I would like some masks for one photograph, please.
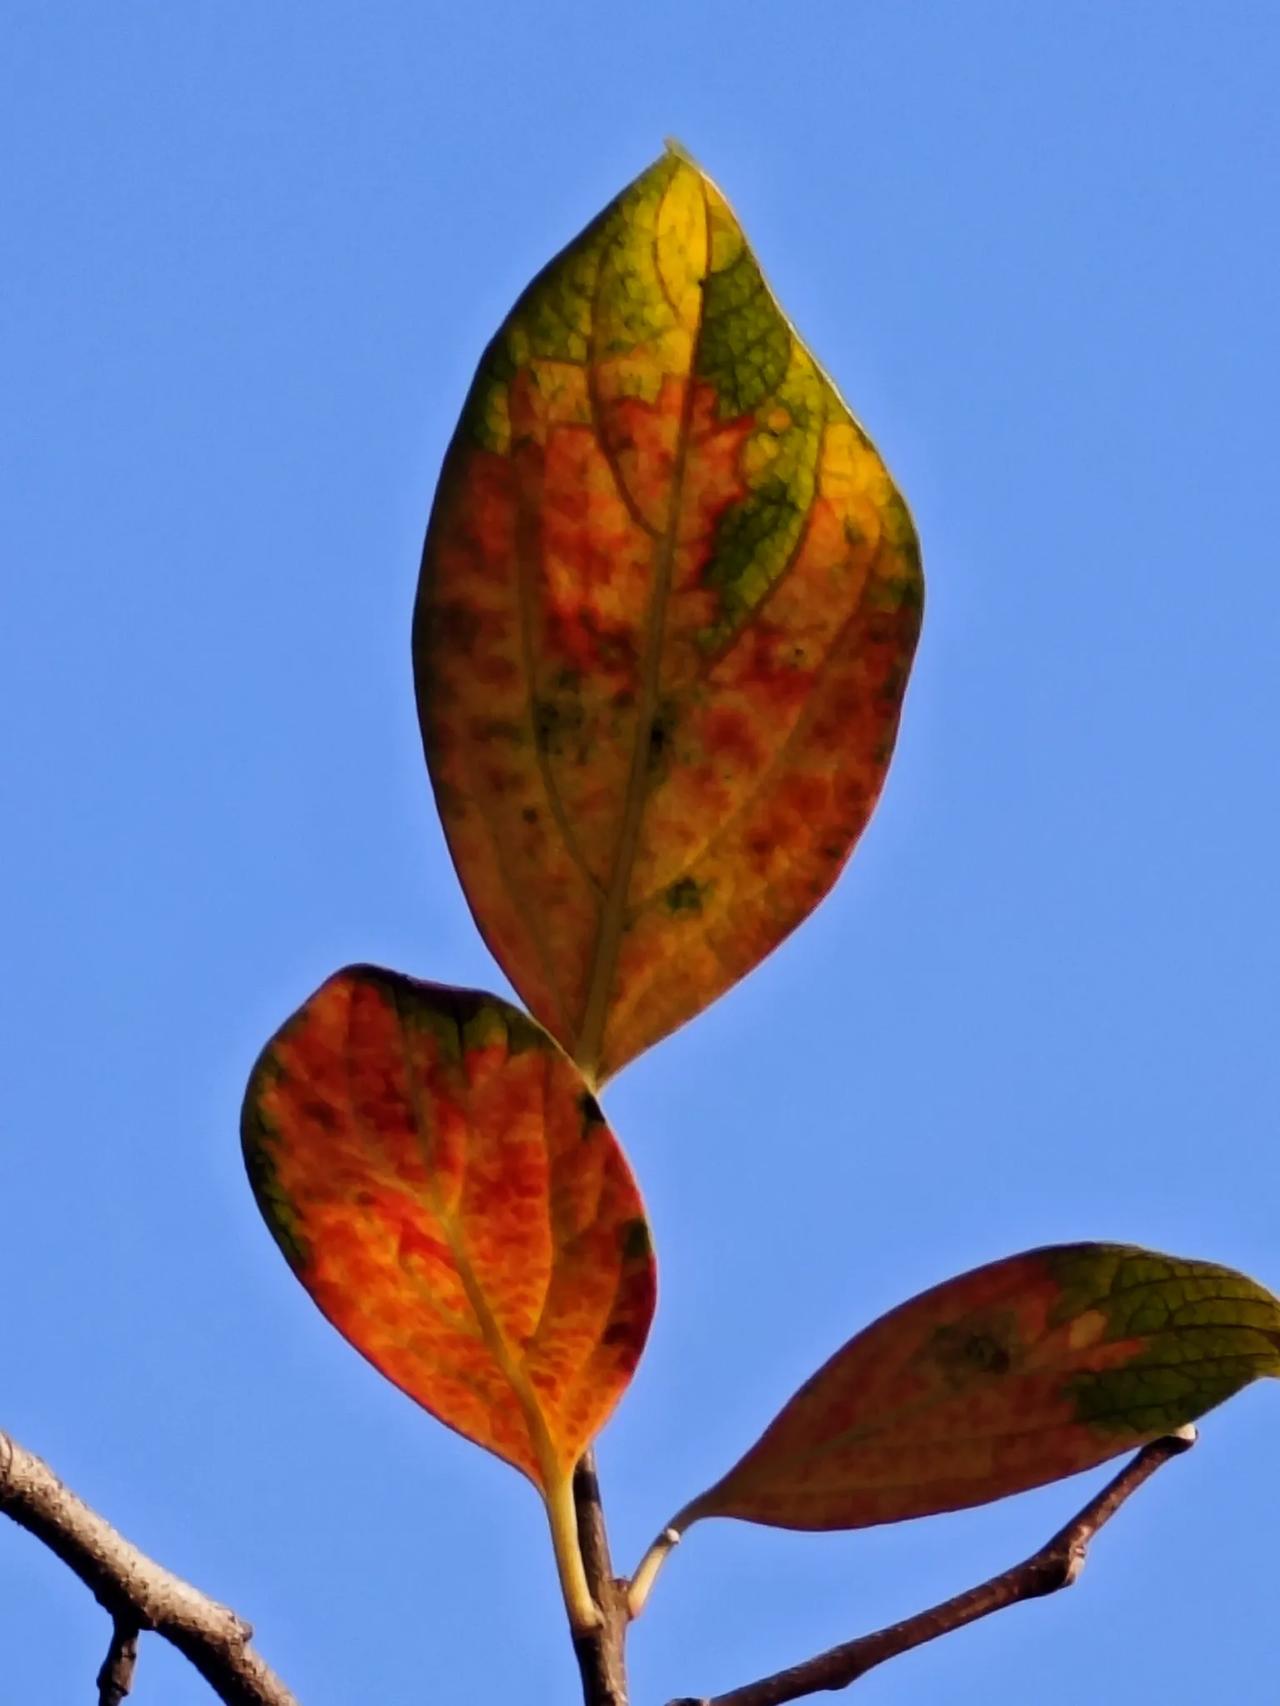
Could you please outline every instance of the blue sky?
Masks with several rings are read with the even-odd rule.
[[[884,803],[835,895],[753,978],[611,1085],[606,1104],[645,1187],[660,1249],[663,1302],[646,1359],[600,1450],[620,1565],[745,1446],[800,1379],[882,1308],[974,1263],[1054,1239],[1108,1237],[1228,1262],[1280,1286],[1276,1204],[1279,531],[1275,445],[1280,13],[1272,4],[1079,3],[517,6],[275,0],[95,5],[9,0],[0,81],[0,382],[3,1003],[1,1421],[148,1550],[243,1612],[305,1706],[462,1706],[572,1700],[575,1683],[539,1510],[527,1486],[385,1386],[317,1316],[260,1225],[241,1172],[236,1121],[247,1068],[271,1029],[331,970],[353,958],[502,990],[453,878],[425,781],[412,702],[407,637],[420,542],[438,464],[479,351],[527,278],[675,133],[726,188],[787,310],[875,437],[917,514],[930,586],[924,636]],[[858,1685],[859,1706],[1136,1702],[1272,1701],[1280,1397],[1270,1386],[1237,1398],[1101,1539],[1079,1588],[901,1660]],[[966,1514],[822,1538],[707,1523],[672,1562],[632,1640],[636,1706],[724,1687],[911,1611],[1027,1553],[1081,1501],[1098,1476]],[[25,1534],[0,1526],[4,1706],[86,1700],[106,1623],[83,1589]],[[209,1695],[176,1656],[146,1644],[137,1706],[199,1706]]]

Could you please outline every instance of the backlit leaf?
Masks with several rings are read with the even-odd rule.
[[[889,763],[919,624],[923,589],[914,525],[879,456],[779,309],[726,201],[696,166],[672,151],[643,174],[535,279],[486,350],[446,459],[427,537],[415,619],[415,671],[424,745],[451,850],[478,925],[512,983],[595,1084],[698,1011],[758,963],[826,894],[871,814]]]
[[[606,1420],[636,1367],[655,1306],[655,1268],[643,1206],[622,1152],[576,1068],[541,1028],[497,997],[425,984],[372,967],[355,967],[331,977],[275,1035],[253,1069],[242,1114],[245,1156],[259,1205],[286,1258],[322,1312],[380,1371],[438,1418],[522,1470],[547,1494],[566,1486],[575,1461]]]
[[[1081,1244],[1044,1248],[997,1262],[949,1281],[898,1307],[851,1340],[796,1394],[744,1459],[676,1519],[677,1530],[704,1516],[726,1516],[797,1529],[853,1528],[971,1506],[1079,1472],[1186,1424],[1260,1376],[1280,1374],[1280,1301],[1255,1282],[1229,1269],[1117,1245]]]

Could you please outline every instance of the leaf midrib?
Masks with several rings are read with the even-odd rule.
[[[432,1167],[428,1166],[426,1183],[432,1206],[447,1240],[465,1294],[475,1316],[484,1343],[520,1405],[544,1490],[549,1491],[562,1477],[563,1471],[534,1388],[494,1315],[472,1266],[464,1235],[453,1212],[447,1208],[440,1194]],[[424,1138],[429,1129],[405,1019],[396,1002],[396,1018],[400,1034],[407,1089],[416,1129]]]
[[[651,736],[656,716],[666,615],[674,567],[690,447],[697,358],[705,318],[705,275],[700,288],[698,314],[693,328],[667,524],[656,544],[653,569],[654,585],[649,609],[634,741],[615,856],[600,913],[582,1020],[574,1051],[575,1062],[593,1090],[599,1087],[604,1030],[617,964],[645,800]],[[709,267],[711,238],[706,189],[699,174]]]

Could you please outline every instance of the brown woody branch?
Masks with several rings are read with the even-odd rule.
[[[131,1620],[119,1617],[115,1620],[107,1654],[97,1676],[98,1706],[122,1706],[131,1689],[137,1660],[139,1630]]]
[[[588,1584],[602,1616],[597,1627],[574,1636],[574,1647],[580,1670],[585,1706],[629,1706],[625,1661],[625,1641],[629,1618],[626,1583],[614,1577],[593,1451],[586,1451],[574,1474],[573,1490],[581,1551]]]
[[[1082,1569],[1090,1543],[1126,1500],[1169,1459],[1188,1450],[1197,1437],[1193,1426],[1147,1444],[1080,1512],[1031,1557],[968,1591],[894,1625],[833,1648],[809,1660],[711,1699],[673,1701],[669,1706],[778,1706],[816,1692],[842,1689],[887,1660],[1019,1602],[1047,1595],[1073,1584]]]
[[[235,1614],[144,1555],[66,1487],[43,1462],[0,1431],[0,1509],[49,1547],[84,1583],[113,1620],[109,1650],[97,1678],[99,1706],[122,1706],[132,1686],[139,1631],[155,1631],[182,1653],[227,1706],[299,1706],[295,1696],[250,1647],[251,1629]],[[899,1623],[831,1649],[797,1665],[711,1699],[674,1701],[670,1706],[779,1706],[813,1693],[843,1689],[885,1661],[1016,1603],[1057,1591],[1077,1580],[1093,1538],[1132,1494],[1169,1460],[1194,1445],[1197,1431],[1192,1426],[1150,1443],[1032,1557],[973,1588]],[[628,1706],[624,1651],[628,1619],[627,1584],[613,1575],[593,1455],[587,1453],[574,1476],[574,1497],[586,1575],[602,1614],[599,1626],[574,1637],[586,1706]]]
[[[0,1431],[0,1509],[43,1543],[79,1577],[113,1620],[113,1633],[107,1655],[97,1679],[99,1706],[121,1706],[132,1684],[139,1631],[153,1631],[169,1641],[196,1669],[226,1706],[299,1706],[295,1697],[249,1645],[252,1631],[238,1616],[144,1555],[64,1485],[44,1462]]]

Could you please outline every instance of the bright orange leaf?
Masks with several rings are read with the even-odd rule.
[[[260,1208],[290,1265],[325,1315],[384,1375],[444,1422],[522,1470],[563,1514],[573,1465],[608,1417],[638,1362],[655,1306],[655,1267],[643,1205],[621,1149],[576,1068],[544,1030],[497,997],[425,984],[377,968],[354,967],[331,977],[273,1037],[253,1069],[241,1125],[247,1165]]]
[[[1104,1243],[1043,1248],[988,1265],[929,1290],[889,1313],[847,1343],[794,1397],[737,1466],[675,1519],[677,1531],[703,1516],[725,1516],[796,1529],[843,1529],[893,1521],[979,1504],[1084,1470],[1192,1421],[1260,1376],[1280,1374],[1280,1301],[1257,1283],[1227,1268]]]
[[[826,894],[871,814],[889,762],[919,624],[923,593],[916,537],[908,512],[874,448],[779,309],[724,197],[690,161],[672,151],[643,174],[535,279],[486,350],[444,466],[426,543],[415,621],[415,669],[425,749],[451,850],[479,928],[522,997],[596,1083],[697,1012],[758,963]]]

